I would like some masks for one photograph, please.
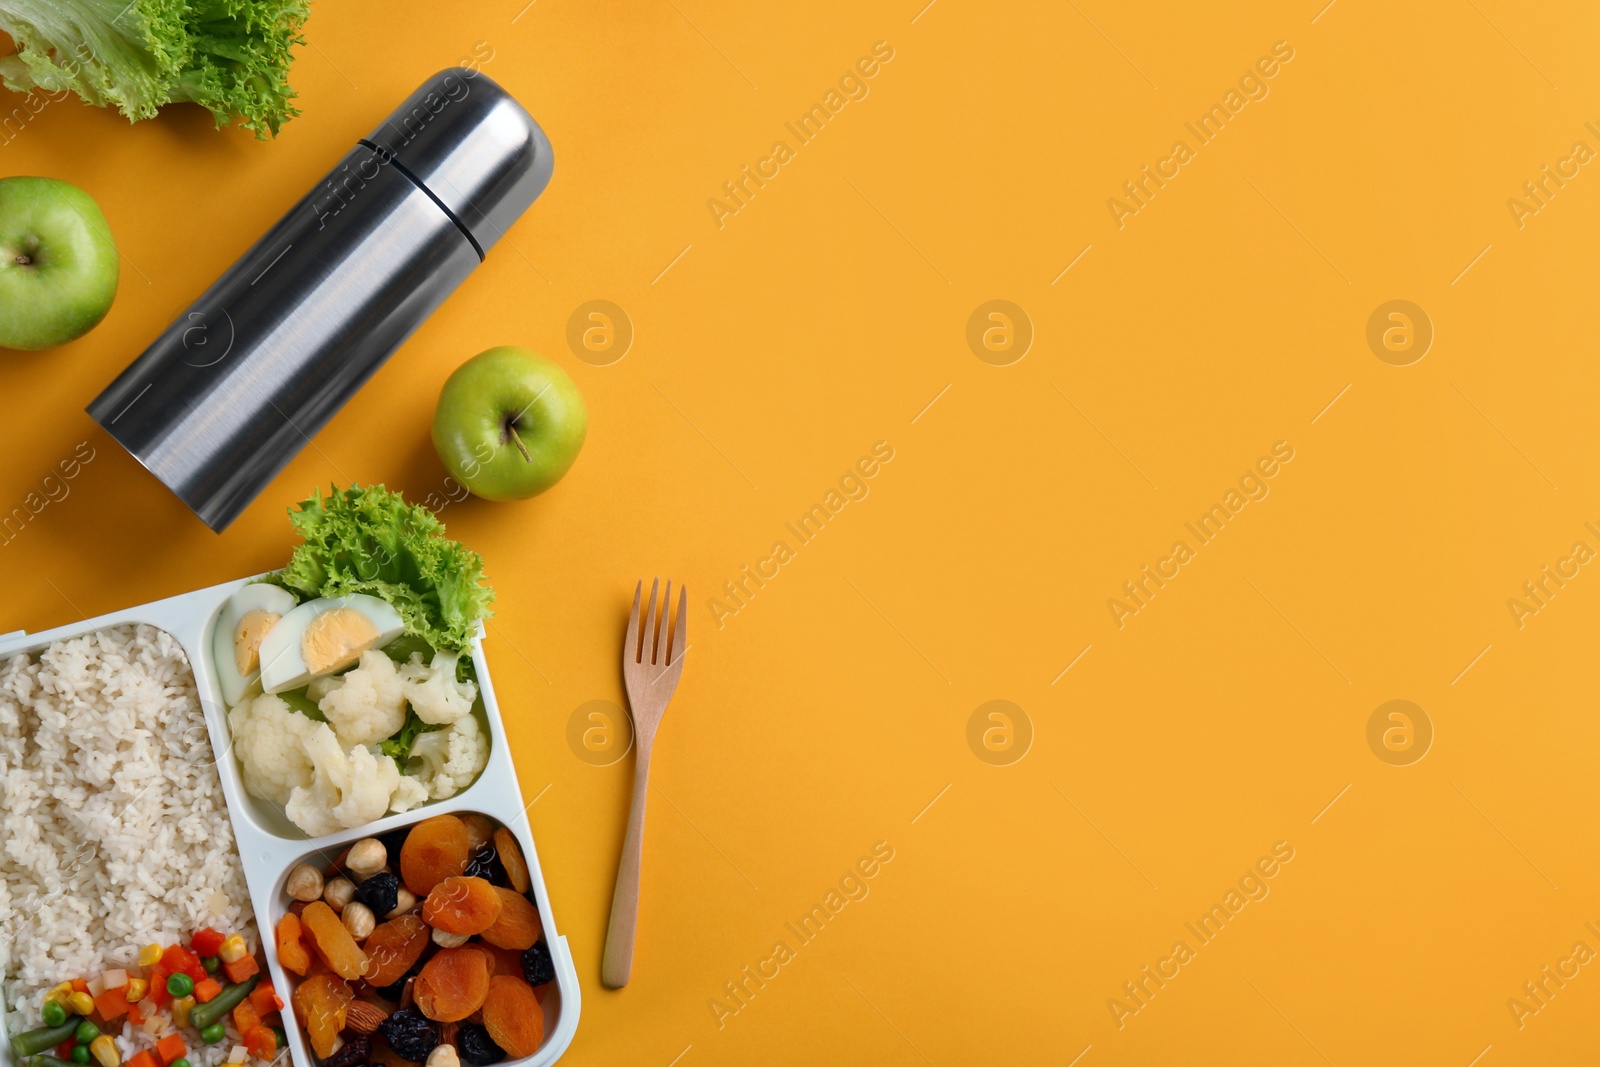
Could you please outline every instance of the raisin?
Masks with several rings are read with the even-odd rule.
[[[528,893],[531,887],[530,873],[521,849],[514,835],[504,826],[494,832],[493,840],[507,874],[510,887],[519,893]]]
[[[410,831],[410,828],[401,828],[382,834],[376,835],[378,840],[385,846],[388,865],[395,869],[399,868],[400,858],[404,843]]]
[[[482,939],[492,945],[508,949],[527,950],[540,940],[542,927],[537,909],[527,898],[508,889],[496,887],[495,891],[501,901],[501,907],[498,915],[490,927],[482,931]]]
[[[505,1051],[495,1044],[484,1026],[473,1024],[462,1024],[457,1032],[457,1044],[461,1058],[474,1067],[487,1067],[504,1059],[506,1055]]]
[[[414,1063],[424,1063],[437,1045],[439,1038],[436,1026],[414,1007],[400,1010],[389,1016],[379,1027],[378,1032],[382,1034],[397,1054]]]
[[[541,940],[522,954],[522,967],[525,980],[532,986],[536,987],[553,981],[556,975],[553,959],[546,942]]]
[[[381,919],[397,908],[400,877],[391,873],[378,873],[367,878],[358,885],[355,892],[355,899],[370,908],[374,915]]]
[[[368,1062],[371,1052],[371,1039],[365,1034],[352,1034],[339,1049],[330,1056],[321,1059],[322,1067],[354,1067]]]
[[[489,994],[483,1006],[483,1019],[492,1040],[510,1056],[518,1058],[534,1055],[544,1040],[544,1022],[542,1008],[532,987],[520,977],[500,976],[491,978]]]
[[[499,916],[502,905],[498,890],[483,878],[456,876],[441,880],[429,894],[424,904],[422,915],[424,921],[435,928],[458,935],[471,935],[481,933],[491,927]]]
[[[475,850],[463,873],[467,876],[479,877],[497,886],[509,886],[509,882],[505,867],[499,857],[497,849],[491,844],[487,844]]]
[[[400,872],[406,887],[419,898],[426,897],[435,886],[446,878],[461,875],[470,857],[467,826],[458,818],[450,814],[427,819],[413,828],[401,849]]]
[[[378,925],[363,945],[369,961],[363,976],[370,985],[380,990],[402,980],[419,962],[431,939],[431,933],[426,924],[417,916],[408,914]]]
[[[483,952],[461,948],[447,948],[439,951],[424,965],[413,986],[416,1005],[427,1017],[440,1022],[452,1022],[464,1020],[481,1007],[490,990],[491,958]]]

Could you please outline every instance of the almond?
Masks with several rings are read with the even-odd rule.
[[[348,1007],[346,1019],[346,1029],[359,1034],[370,1034],[376,1032],[378,1028],[389,1016],[389,1012],[378,1005],[364,1001],[354,1001]]]

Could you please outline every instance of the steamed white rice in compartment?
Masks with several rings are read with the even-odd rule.
[[[40,1026],[43,994],[62,981],[96,976],[108,968],[131,966],[142,944],[181,942],[203,927],[244,934],[252,950],[257,946],[252,911],[191,669],[179,642],[163,631],[145,625],[116,627],[53,644],[35,655],[16,655],[0,663],[0,963],[9,1034]],[[196,1065],[226,1056],[226,1043],[191,1051]],[[146,1048],[155,1039],[130,1025],[119,1044]]]

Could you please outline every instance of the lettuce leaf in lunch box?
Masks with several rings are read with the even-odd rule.
[[[408,633],[420,638],[434,649],[465,652],[480,621],[490,617],[493,590],[483,583],[482,556],[445,536],[445,525],[427,508],[406,503],[401,495],[380,485],[331,490],[326,498],[318,492],[289,511],[291,523],[304,539],[285,568],[268,579],[305,599],[362,593],[377,596],[392,604],[404,619]]]

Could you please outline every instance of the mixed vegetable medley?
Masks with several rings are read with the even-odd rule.
[[[290,820],[309,836],[321,836],[453,796],[473,782],[488,762],[489,738],[468,648],[480,622],[488,616],[493,593],[482,581],[482,559],[444,534],[444,527],[428,509],[406,504],[400,494],[378,487],[353,487],[303,501],[290,519],[304,539],[285,568],[239,590],[222,608],[213,639],[213,665],[221,684],[235,749],[248,792],[283,807]]]
[[[354,843],[325,869],[305,863],[291,871],[284,887],[292,902],[276,926],[275,947],[281,966],[300,978],[292,995],[293,1011],[323,1067],[356,1067],[360,1065],[459,1067],[461,1061],[479,1067],[536,1053],[545,1038],[541,1000],[556,974],[537,907],[529,897],[532,877],[514,835],[482,814],[436,816],[411,827]]]
[[[251,1058],[271,1062],[288,1043],[279,1014],[284,1006],[241,934],[205,929],[195,932],[187,946],[150,944],[139,950],[137,966],[108,969],[96,976],[62,983],[45,996],[40,1027],[12,1037],[9,1044],[15,1061],[26,1059],[29,1067],[62,1067],[96,1064],[100,1067],[187,1067],[191,1039],[211,1045],[234,1040],[227,1063],[242,1064]],[[123,1049],[134,1047],[131,1035],[141,1032],[156,1043],[123,1059]]]

